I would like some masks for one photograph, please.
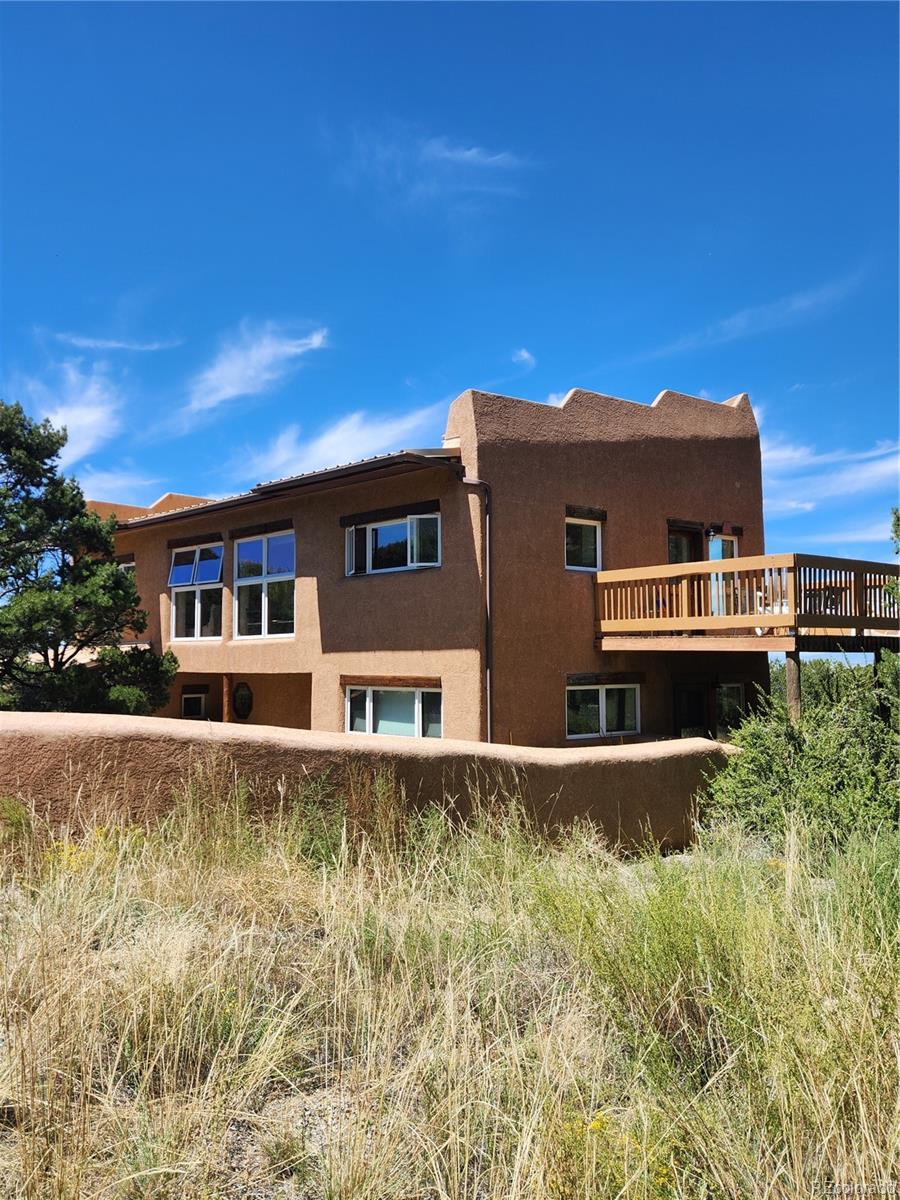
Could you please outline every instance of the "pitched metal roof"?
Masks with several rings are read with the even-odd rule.
[[[342,465],[289,476],[257,484],[248,491],[217,499],[176,508],[159,513],[133,517],[119,523],[119,529],[140,527],[234,507],[240,507],[291,491],[323,491],[360,482],[398,475],[435,467],[444,467],[458,474],[462,471],[459,449],[449,448],[427,448],[401,451],[372,457]]]

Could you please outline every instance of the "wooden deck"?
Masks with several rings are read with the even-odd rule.
[[[892,564],[798,554],[780,554],[603,571],[596,576],[596,643],[601,650],[729,651],[876,650],[900,647],[900,606],[886,585],[900,576],[900,567]]]

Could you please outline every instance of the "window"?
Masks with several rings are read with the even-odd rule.
[[[742,683],[728,683],[717,685],[715,690],[716,696],[716,729],[717,737],[723,737],[740,724],[744,715],[744,688]]]
[[[207,695],[203,693],[194,693],[186,691],[181,696],[181,717],[188,719],[204,719],[207,715]]]
[[[234,628],[237,637],[268,637],[291,636],[294,632],[295,539],[292,531],[244,539],[235,542],[234,604],[235,608]]]
[[[347,528],[345,544],[345,572],[347,576],[440,566],[441,559],[440,530],[440,514],[430,513],[364,525],[355,525]]]
[[[709,560],[721,560],[734,558],[738,556],[738,537],[733,535],[712,534],[709,539]]]
[[[601,522],[567,517],[565,524],[565,559],[566,567],[571,570],[596,571],[601,570]]]
[[[168,583],[171,590],[171,640],[221,637],[223,544],[211,544],[173,550]]]
[[[583,687],[566,687],[566,735],[569,739],[592,738],[617,734],[631,734],[640,732],[639,685],[610,685]]]
[[[346,689],[345,704],[345,731],[352,732],[390,734],[397,736],[442,738],[442,692],[435,689],[372,688],[351,686]]]

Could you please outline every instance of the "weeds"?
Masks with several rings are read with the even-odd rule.
[[[321,1200],[591,1200],[801,1196],[838,1182],[890,1180],[896,1147],[899,837],[889,830],[851,834],[842,847],[792,816],[777,841],[765,842],[726,824],[705,832],[691,854],[661,857],[649,849],[626,862],[610,853],[598,831],[584,824],[548,843],[522,820],[514,799],[483,788],[463,822],[456,804],[415,815],[385,780],[358,776],[345,806],[325,779],[258,803],[251,785],[207,764],[187,783],[170,814],[143,828],[111,820],[66,832],[52,830],[10,801],[0,808],[3,907],[0,913],[0,1194],[6,1200],[235,1200],[243,1196]]]

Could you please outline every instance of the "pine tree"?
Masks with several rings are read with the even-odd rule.
[[[0,403],[0,707],[35,710],[147,713],[165,704],[178,663],[171,651],[161,655],[145,649],[119,649],[127,634],[144,632],[147,622],[131,571],[121,570],[114,558],[114,518],[104,521],[88,509],[79,485],[59,471],[58,454],[66,440],[66,432],[29,418],[19,404]]]

